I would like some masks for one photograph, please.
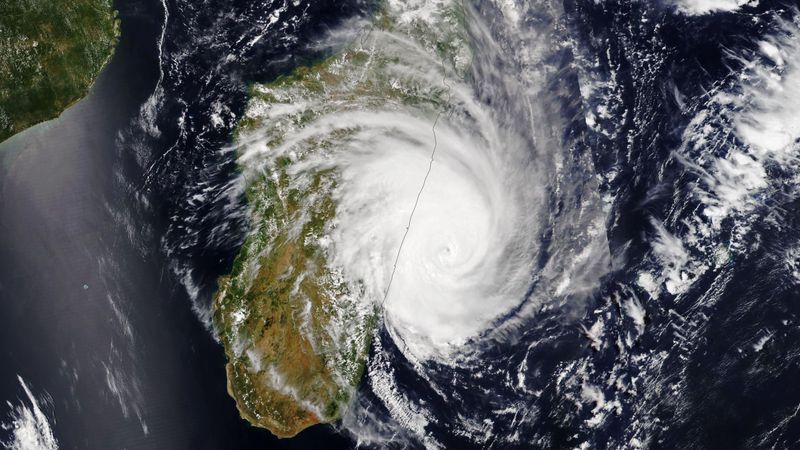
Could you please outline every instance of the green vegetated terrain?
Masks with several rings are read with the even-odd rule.
[[[456,59],[467,61],[458,8],[442,11],[441,25],[413,22],[399,27],[388,13],[378,13],[376,20],[343,51],[267,83],[253,86],[247,112],[240,122],[236,133],[241,155],[254,152],[259,154],[239,164],[247,183],[246,193],[251,229],[229,275],[221,278],[214,304],[214,325],[227,354],[228,389],[243,417],[281,437],[292,436],[313,424],[338,420],[347,409],[364,371],[371,340],[379,313],[379,299],[365,299],[330,263],[329,235],[336,226],[338,173],[335,167],[297,173],[295,166],[318,156],[345,150],[358,129],[342,128],[297,141],[293,139],[326,118],[364,110],[404,111],[433,120],[436,114],[448,108],[446,85],[431,82],[412,67],[422,65],[421,72],[457,69]],[[289,146],[289,155],[282,155],[280,148],[288,141],[298,142]],[[422,53],[431,55],[428,62],[420,63]]]
[[[57,117],[62,111],[85,95],[115,47],[119,33],[118,20],[109,0],[1,0],[0,5],[0,142],[39,122]]]

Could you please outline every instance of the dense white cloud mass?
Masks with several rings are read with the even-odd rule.
[[[0,426],[11,433],[11,440],[7,442],[1,442],[3,446],[11,450],[58,450],[58,443],[54,435],[48,418],[42,409],[41,400],[37,399],[23,379],[18,376],[19,381],[27,397],[27,404],[24,400],[17,405],[7,404],[11,409],[8,422],[3,422]]]
[[[758,0],[673,0],[673,3],[680,12],[689,15],[700,15],[718,12],[728,12],[735,11],[745,5],[757,3]]]
[[[339,167],[342,174],[340,187],[337,194],[340,211],[331,234],[334,264],[345,269],[348,275],[364,282],[372,298],[385,297],[384,310],[389,327],[418,356],[428,356],[459,347],[486,328],[491,320],[521,302],[531,281],[533,259],[536,253],[535,221],[542,194],[525,182],[536,171],[531,165],[514,159],[522,149],[512,147],[513,143],[490,142],[497,133],[494,122],[487,122],[477,127],[461,127],[442,119],[436,126],[436,151],[429,176],[425,179],[434,144],[431,124],[433,119],[392,112],[339,114],[334,119],[337,126],[344,128],[361,125],[365,131],[356,134],[346,150],[318,163]]]

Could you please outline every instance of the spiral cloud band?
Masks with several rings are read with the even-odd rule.
[[[264,101],[252,101],[248,115],[257,118],[261,125],[242,134],[241,163],[249,177],[261,172],[276,178],[275,166],[285,170],[292,188],[307,192],[317,176],[331,179],[331,190],[309,196],[331,195],[337,210],[317,240],[325,250],[328,267],[347,288],[350,307],[362,310],[377,303],[389,332],[412,359],[448,359],[468,342],[489,332],[506,314],[532,307],[548,295],[569,293],[568,285],[586,283],[567,271],[551,273],[552,262],[542,264],[540,234],[563,232],[546,206],[564,178],[559,170],[573,170],[572,162],[560,162],[561,156],[545,147],[563,145],[546,132],[552,123],[534,123],[540,89],[506,76],[497,64],[509,64],[488,29],[479,25],[467,29],[460,17],[442,4],[436,12],[406,4],[394,4],[397,27],[391,31],[372,28],[356,36],[354,48],[315,69],[313,93],[306,83],[277,83],[261,88]],[[575,252],[583,251],[582,260],[595,259],[583,246],[603,234],[595,222],[584,239],[577,239]],[[465,80],[482,77],[492,80],[493,91],[482,93]],[[482,41],[484,54],[471,54],[467,40]],[[573,249],[562,249],[554,259],[574,257]],[[595,220],[584,213],[572,227]],[[478,57],[485,73],[471,73]],[[540,298],[530,301],[536,291]]]
[[[389,329],[418,355],[425,356],[459,346],[485,328],[491,319],[520,303],[530,283],[535,242],[530,237],[536,226],[528,217],[538,205],[536,192],[521,190],[527,173],[506,158],[507,152],[498,152],[481,134],[452,121],[440,119],[432,133],[432,118],[416,117],[407,112],[375,112],[337,115],[333,129],[360,128],[346,147],[320,160],[313,159],[307,163],[339,169],[341,176],[336,194],[338,212],[330,234],[332,263],[350,277],[364,283],[368,298],[384,299],[383,310]],[[430,174],[425,177],[432,158]]]

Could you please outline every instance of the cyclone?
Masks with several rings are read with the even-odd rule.
[[[313,158],[298,169],[308,170],[307,163],[317,170],[330,166],[340,172],[341,180],[335,194],[339,207],[330,235],[333,264],[341,268],[347,276],[364,283],[366,295],[381,302],[387,324],[395,335],[418,356],[445,354],[477,335],[496,317],[520,303],[531,283],[536,241],[530,238],[536,231],[535,215],[542,195],[524,181],[527,177],[535,180],[536,168],[531,161],[526,161],[523,149],[495,138],[498,133],[496,123],[489,121],[477,130],[441,117],[433,128],[431,119],[383,111],[340,115],[333,119],[336,127],[328,128],[324,123],[314,124],[331,132],[336,128],[358,127],[348,146],[319,160]]]
[[[535,265],[541,256],[539,235],[550,214],[544,207],[559,148],[545,148],[550,137],[536,134],[545,126],[532,124],[536,91],[497,70],[470,74],[493,82],[492,92],[481,92],[467,80],[473,58],[503,59],[488,29],[474,26],[470,37],[461,22],[448,21],[444,5],[440,16],[423,14],[408,5],[401,5],[398,30],[368,30],[355,51],[368,50],[368,62],[349,75],[345,58],[332,64],[348,89],[359,79],[375,77],[373,87],[385,80],[388,85],[355,100],[325,84],[323,96],[304,96],[298,105],[298,91],[285,91],[294,104],[251,104],[250,115],[270,120],[271,125],[255,130],[243,140],[242,166],[265,170],[282,158],[290,160],[288,174],[294,186],[308,185],[315,174],[331,173],[336,213],[320,240],[325,245],[330,266],[341,275],[360,303],[377,303],[387,328],[407,354],[416,359],[447,359],[503,321],[504,316],[528,303],[540,304],[545,298],[530,298],[543,269]],[[301,110],[314,111],[301,127],[280,127],[281,143],[271,146],[266,143],[282,119]],[[426,47],[428,40],[442,39],[433,26],[442,22],[455,29],[444,32],[452,41],[453,55],[439,54]],[[564,272],[549,293],[563,293],[573,280]],[[417,25],[432,21],[424,33],[404,29],[404,19]],[[473,55],[466,41],[471,40],[486,44]],[[275,98],[282,91],[272,86],[267,94]],[[407,97],[394,101],[395,91]]]

